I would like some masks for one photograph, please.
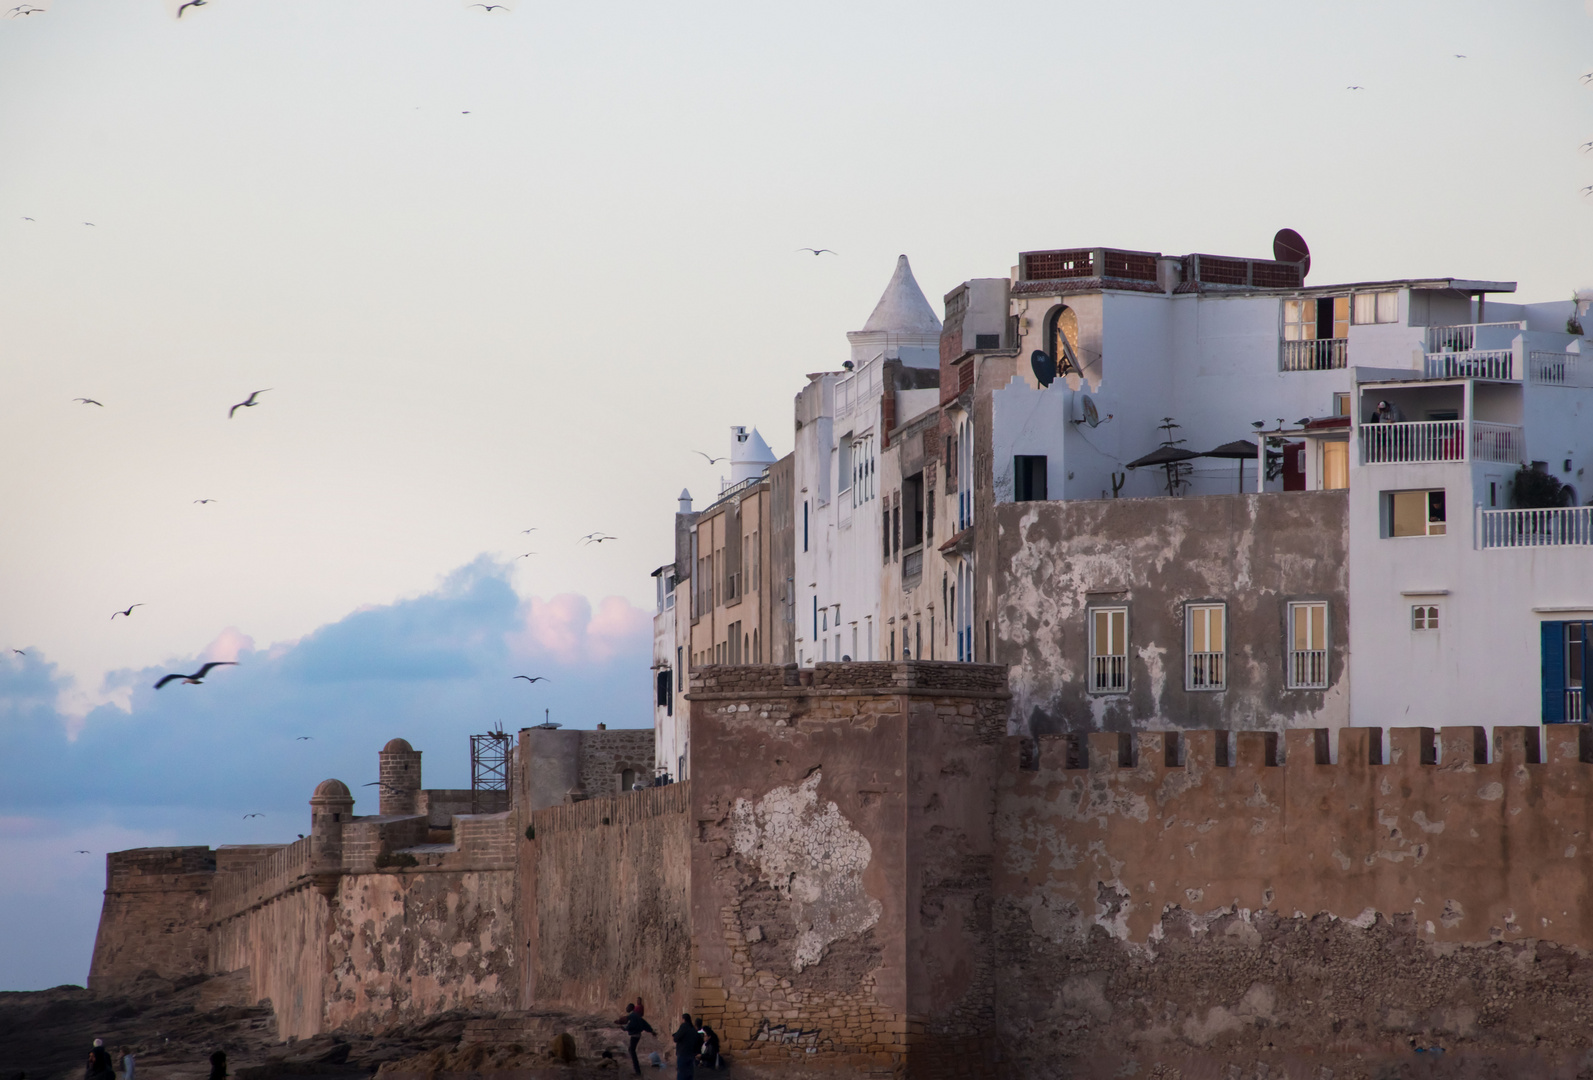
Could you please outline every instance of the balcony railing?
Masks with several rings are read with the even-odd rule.
[[[1315,339],[1317,340],[1281,341],[1280,371],[1307,371],[1341,369],[1347,366],[1347,339]]]
[[[1369,423],[1360,427],[1361,464],[1390,464],[1477,461],[1518,464],[1523,460],[1524,438],[1521,426],[1472,420],[1468,439],[1465,420]]]
[[[1513,351],[1508,349],[1481,350],[1432,352],[1425,355],[1424,375],[1430,379],[1473,378],[1499,380],[1515,380]]]
[[[1126,690],[1126,655],[1117,655],[1098,655],[1093,658],[1091,690],[1097,692],[1107,692]]]
[[[1327,687],[1327,650],[1290,650],[1290,673],[1289,687],[1296,689],[1319,689]]]
[[[1483,510],[1481,516],[1482,548],[1508,548],[1554,546],[1593,546],[1593,506],[1532,509]]]
[[[1466,352],[1475,349],[1478,337],[1491,338],[1496,342],[1500,342],[1501,335],[1507,342],[1513,333],[1526,330],[1526,322],[1514,321],[1427,327],[1427,352],[1453,351]],[[1496,335],[1488,331],[1498,331]]]
[[[1529,379],[1534,384],[1582,388],[1593,388],[1593,367],[1588,358],[1578,353],[1543,351],[1531,351],[1528,360]]]
[[[1225,652],[1193,652],[1188,654],[1188,690],[1219,690],[1225,688]]]

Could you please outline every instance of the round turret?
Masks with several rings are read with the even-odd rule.
[[[414,750],[410,743],[402,738],[392,738],[379,753],[379,813],[385,817],[417,814],[421,785],[421,753]]]
[[[347,800],[352,801],[353,797],[349,788],[342,781],[335,779],[328,779],[321,782],[316,788],[312,796],[312,800]]]
[[[342,826],[353,819],[354,798],[346,784],[338,779],[327,779],[318,784],[310,801],[311,811],[311,861],[316,868],[324,871],[340,868],[342,860]]]

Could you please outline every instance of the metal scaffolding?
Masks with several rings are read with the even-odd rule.
[[[509,785],[512,736],[502,730],[471,736],[471,772],[472,812],[477,814],[505,812],[510,807],[510,790]]]

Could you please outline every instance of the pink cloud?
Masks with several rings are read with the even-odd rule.
[[[588,598],[575,594],[560,594],[549,599],[531,598],[525,606],[523,628],[509,634],[507,640],[512,651],[523,658],[547,656],[563,664],[603,664],[627,648],[644,647],[651,639],[651,614],[618,597],[612,596],[600,600],[595,613]]]
[[[227,627],[203,649],[202,657],[203,661],[224,661],[235,662],[240,653],[254,650],[254,641],[252,637],[243,633],[235,627]]]

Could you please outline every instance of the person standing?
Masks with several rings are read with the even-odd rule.
[[[694,1061],[701,1048],[702,1040],[691,1014],[682,1014],[682,1022],[673,1035],[676,1052],[676,1080],[693,1080],[695,1074]]]
[[[93,1042],[91,1052],[88,1058],[85,1075],[87,1080],[115,1080],[114,1068],[110,1053],[105,1049],[103,1039],[97,1037]]]
[[[641,1010],[635,1004],[626,1004],[626,1016],[615,1022],[624,1029],[629,1038],[629,1053],[635,1075],[642,1075],[636,1050],[642,1033],[656,1034],[644,1018]]]
[[[210,1056],[211,1069],[208,1080],[226,1080],[228,1075],[227,1066],[227,1057],[225,1051],[218,1049]]]
[[[700,1061],[709,1069],[718,1071],[722,1066],[720,1059],[720,1040],[718,1035],[706,1021],[701,1021],[699,1029],[699,1034],[703,1039],[700,1055]]]
[[[124,1046],[120,1048],[122,1071],[123,1070],[122,1080],[135,1080],[135,1056],[131,1051],[131,1047]]]

